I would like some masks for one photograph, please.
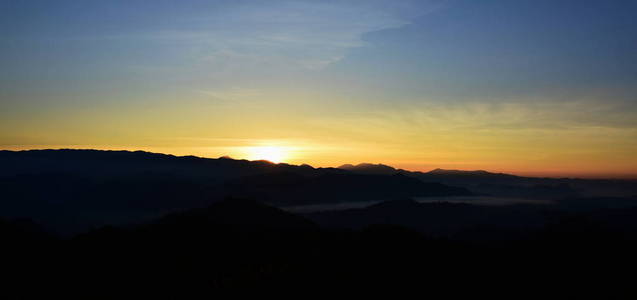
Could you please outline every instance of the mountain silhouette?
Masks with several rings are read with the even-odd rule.
[[[371,174],[382,175],[391,175],[399,173],[399,170],[389,166],[382,164],[378,164],[362,163],[357,165],[347,164],[342,165],[337,168],[346,170],[353,171],[357,173]]]
[[[421,197],[438,197],[484,195],[500,197],[561,200],[569,199],[572,206],[584,194],[587,199],[624,198],[637,194],[637,186],[634,181],[535,178],[477,171],[436,170],[429,172],[414,172],[397,169],[385,165],[363,164],[341,168],[316,168],[306,165],[275,164],[267,161],[236,160],[226,157],[213,159],[190,156],[177,156],[137,151],[65,150],[0,151],[0,189],[4,198],[0,205],[0,217],[7,219],[29,218],[49,230],[68,235],[107,225],[144,223],[164,215],[196,208],[205,208],[228,197],[251,199],[274,206],[299,206],[319,204],[383,201]],[[599,199],[593,206],[603,208]]]
[[[515,205],[489,206],[466,203],[450,203],[440,197],[430,204],[414,201],[414,197],[472,195],[468,188],[510,193],[519,192],[556,195],[582,185],[614,192],[618,186],[630,191],[630,183],[622,182],[527,178],[486,172],[436,171],[432,173],[391,171],[388,166],[364,165],[362,169],[317,168],[259,161],[183,157],[141,152],[77,150],[52,150],[44,151],[0,152],[0,162],[8,167],[0,170],[1,203],[0,238],[4,244],[3,269],[10,279],[5,281],[5,292],[14,289],[26,298],[36,298],[39,291],[71,298],[115,298],[125,294],[132,298],[199,298],[244,290],[313,292],[318,286],[325,291],[349,290],[361,294],[383,287],[395,292],[413,289],[434,298],[468,298],[477,294],[509,299],[524,294],[531,297],[617,298],[634,295],[631,278],[623,275],[636,267],[634,254],[637,249],[637,199],[628,197],[569,197],[557,199],[552,205]],[[360,209],[293,214],[272,205],[285,206],[371,200],[383,202]],[[459,187],[435,181],[459,183]]]
[[[212,159],[189,156],[182,157],[138,151],[65,150],[0,151],[0,189],[5,200],[0,203],[0,217],[11,218],[31,218],[47,227],[64,234],[70,234],[105,225],[144,222],[165,214],[195,208],[202,208],[228,197],[238,197],[249,198],[276,205],[300,205],[354,201],[386,200],[414,196],[442,196],[471,195],[466,189],[435,183],[426,183],[414,178],[400,175],[363,175],[336,168],[314,168],[308,165],[275,164],[267,161],[236,160],[226,157]]]
[[[501,173],[495,173],[482,170],[473,171],[436,169],[427,172],[411,171],[397,169],[387,165],[362,163],[357,165],[344,165],[339,168],[358,174],[400,174],[418,179],[425,182],[436,182],[452,186],[463,187],[476,194],[503,197],[511,197],[537,199],[557,199],[570,198],[582,196],[607,196],[628,197],[637,195],[637,180],[624,180],[560,178],[527,177]]]

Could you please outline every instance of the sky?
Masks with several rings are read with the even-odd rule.
[[[411,170],[449,169],[486,170],[538,176],[637,177],[637,1],[539,0],[304,1],[200,1],[196,0],[118,1],[29,1],[7,0],[0,3],[0,149],[84,148],[142,150],[180,155],[265,159],[317,166],[336,166],[346,163],[382,163]]]

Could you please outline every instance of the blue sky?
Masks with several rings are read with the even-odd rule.
[[[424,94],[445,100],[481,96],[495,98],[517,95],[568,95],[570,90],[592,89],[599,90],[610,89],[623,98],[634,94],[637,59],[635,48],[637,29],[635,18],[636,1],[486,1],[188,1],[187,5],[179,1],[5,1],[2,8],[2,61],[5,71],[3,89],[32,91],[35,86],[55,91],[71,81],[78,82],[87,89],[109,85],[126,87],[131,81],[149,84],[179,81],[194,88],[207,89],[218,86],[252,87],[306,80],[308,85],[336,78],[353,81],[366,91],[374,90],[374,86],[389,86],[384,92],[398,93],[410,98]]]

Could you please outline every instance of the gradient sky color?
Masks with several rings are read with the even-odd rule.
[[[363,162],[384,163],[412,170],[428,170],[434,168],[483,169],[521,174],[558,176],[637,177],[637,1],[538,0],[358,1],[68,1],[1,1],[0,5],[0,149],[64,148],[137,149],[183,155],[250,157],[250,149],[273,146],[285,152],[285,162],[326,166]]]

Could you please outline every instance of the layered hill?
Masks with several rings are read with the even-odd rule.
[[[435,169],[427,172],[409,171],[381,164],[362,163],[357,165],[346,164],[338,168],[359,174],[381,174],[385,175],[400,174],[418,179],[425,182],[437,182],[453,186],[464,187],[476,194],[493,196],[538,199],[559,199],[583,196],[610,196],[629,197],[637,195],[637,181],[630,180],[560,178],[528,177],[502,173],[495,173],[482,170],[472,170],[474,171]]]
[[[175,211],[207,206],[226,197],[243,196],[276,205],[299,205],[378,200],[390,200],[405,197],[452,196],[472,194],[467,190],[437,183],[427,183],[411,177],[400,175],[376,175],[360,174],[336,168],[316,168],[306,165],[275,164],[265,161],[251,161],[226,158],[211,159],[188,156],[183,157],[138,151],[58,150],[32,150],[28,151],[0,151],[0,188],[3,200],[0,204],[1,217],[14,218],[25,217],[34,219],[59,231],[75,231],[79,229],[116,223],[139,222]]]

